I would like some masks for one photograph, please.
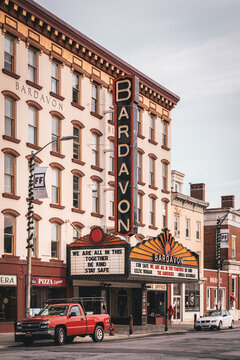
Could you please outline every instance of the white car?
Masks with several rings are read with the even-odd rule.
[[[234,321],[233,317],[228,310],[215,310],[211,312],[209,316],[204,317],[200,317],[200,319],[196,321],[194,327],[196,330],[209,329],[218,329],[220,330],[224,328],[233,328],[234,326]]]

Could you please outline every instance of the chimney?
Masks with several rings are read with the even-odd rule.
[[[222,196],[221,199],[221,207],[224,208],[234,208],[235,206],[235,197],[234,195],[230,195],[228,196]]]
[[[201,184],[190,184],[190,196],[197,199],[205,201],[205,184],[203,183],[199,183]]]

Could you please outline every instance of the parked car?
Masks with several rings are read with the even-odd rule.
[[[229,311],[225,310],[215,310],[211,312],[209,316],[201,317],[200,318],[200,319],[196,321],[194,326],[196,330],[209,329],[218,329],[220,330],[224,328],[233,328],[234,326],[234,321],[233,317]]]
[[[50,339],[54,339],[56,344],[61,345],[72,342],[76,336],[84,337],[87,335],[91,336],[94,342],[99,342],[103,340],[105,331],[109,330],[110,324],[110,318],[108,314],[101,314],[100,312],[104,307],[102,303],[93,298],[89,308],[93,311],[86,312],[85,309],[83,297],[81,300],[58,302],[60,303],[50,303],[46,306],[35,316],[26,318],[21,321],[16,323],[15,328],[15,342],[22,342],[26,345],[31,345],[34,340]],[[97,308],[99,313],[95,313]]]

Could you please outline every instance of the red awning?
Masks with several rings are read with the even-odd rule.
[[[233,301],[237,301],[237,298],[235,296],[231,295],[230,296],[230,300]]]

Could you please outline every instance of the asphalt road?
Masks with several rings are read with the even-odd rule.
[[[203,359],[240,360],[240,327],[232,330],[196,332],[191,332],[180,334],[171,335],[169,334],[137,338],[132,338],[123,340],[105,341],[101,343],[83,342],[80,340],[72,344],[61,346],[57,346],[52,342],[36,342],[30,347],[26,347],[20,344],[18,344],[0,349],[0,358],[4,360],[16,360],[22,359],[35,360],[73,360],[77,359],[98,360],[116,360],[129,359],[134,360],[163,359],[174,360],[182,359],[186,360]]]

